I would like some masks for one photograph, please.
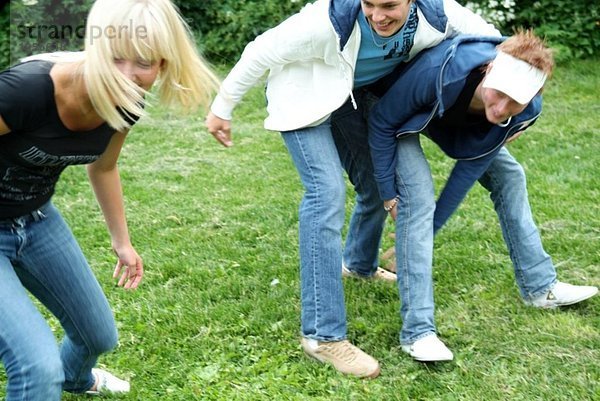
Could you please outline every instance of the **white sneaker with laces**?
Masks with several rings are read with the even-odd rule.
[[[526,304],[532,306],[551,309],[560,306],[572,305],[592,297],[598,293],[598,288],[594,286],[581,286],[573,285],[561,282],[557,282],[548,292],[530,300],[525,301]]]
[[[105,370],[95,368],[92,369],[92,373],[96,379],[96,382],[92,390],[86,391],[86,394],[92,395],[113,394],[122,394],[130,392],[130,386],[129,382],[120,379]]]
[[[402,350],[407,353],[413,358],[418,361],[425,362],[448,361],[453,360],[453,354],[442,341],[438,339],[437,335],[433,334],[418,340],[411,344],[406,345],[402,345]]]

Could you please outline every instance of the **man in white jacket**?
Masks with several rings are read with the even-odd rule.
[[[369,85],[386,75],[422,50],[436,45],[446,38],[462,33],[498,36],[499,32],[476,15],[452,0],[317,0],[274,28],[266,32],[247,45],[240,59],[223,82],[206,121],[207,128],[223,146],[232,146],[230,121],[233,109],[247,91],[268,71],[267,91],[268,113],[264,126],[270,130],[280,131],[305,188],[299,214],[301,293],[302,314],[301,319],[302,346],[306,353],[319,361],[332,364],[338,371],[360,377],[376,377],[380,371],[379,362],[348,341],[341,266],[356,275],[368,270],[374,277],[395,280],[394,276],[383,272],[374,266],[361,266],[361,262],[377,263],[378,242],[373,244],[372,238],[379,238],[386,215],[372,178],[368,188],[357,187],[357,204],[354,211],[344,252],[341,233],[345,218],[345,183],[342,166],[332,134],[331,114],[348,102],[357,109],[352,89]],[[357,158],[353,168],[347,171],[353,183],[359,182],[362,171],[371,171],[372,167],[359,165],[365,160]],[[443,343],[437,339],[433,351],[442,354],[449,352]],[[363,220],[373,222],[368,228],[362,225]]]

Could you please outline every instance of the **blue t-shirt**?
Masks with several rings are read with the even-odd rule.
[[[359,13],[358,20],[361,31],[361,41],[354,76],[354,87],[356,88],[370,84],[383,77],[394,70],[395,67],[407,59],[414,42],[414,38],[418,23],[417,7],[414,2],[411,7],[406,21],[401,30],[389,37],[382,37],[373,31],[361,9]]]

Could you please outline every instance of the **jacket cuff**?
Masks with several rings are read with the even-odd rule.
[[[396,197],[398,195],[395,188],[395,184],[393,180],[382,182],[377,182],[380,196],[383,201],[392,199]]]
[[[222,119],[227,120],[232,120],[232,113],[235,106],[234,102],[228,101],[225,97],[220,94],[218,94],[215,98],[211,106],[211,110],[213,114]]]

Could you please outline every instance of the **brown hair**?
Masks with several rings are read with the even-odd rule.
[[[546,44],[544,40],[536,36],[532,30],[523,30],[521,29],[497,46],[497,50],[501,51],[514,57],[526,62],[532,66],[540,70],[549,77],[552,75],[554,64],[553,52]]]

